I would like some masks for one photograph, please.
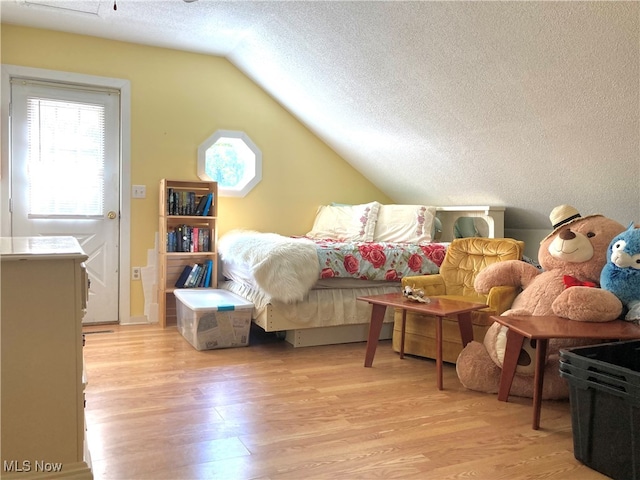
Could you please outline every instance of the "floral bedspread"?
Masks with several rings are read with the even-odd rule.
[[[344,242],[322,239],[312,239],[316,244],[321,270],[321,278],[352,278],[368,280],[400,281],[402,277],[437,273],[445,255],[447,244],[436,243],[421,245],[398,243]]]

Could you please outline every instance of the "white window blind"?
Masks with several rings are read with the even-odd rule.
[[[28,126],[28,215],[33,218],[42,217],[85,217],[102,216],[104,208],[105,121],[105,109],[103,105],[73,102],[29,96],[27,100],[28,106],[27,116]]]

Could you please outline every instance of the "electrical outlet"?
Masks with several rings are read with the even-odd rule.
[[[135,198],[146,198],[146,186],[144,185],[133,185],[132,188],[132,197]]]
[[[133,267],[132,270],[132,280],[140,280],[141,278],[141,268],[139,267]]]

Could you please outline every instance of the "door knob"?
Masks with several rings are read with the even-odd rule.
[[[109,211],[107,215],[108,218],[111,219],[115,219],[117,216],[116,212],[112,211]]]

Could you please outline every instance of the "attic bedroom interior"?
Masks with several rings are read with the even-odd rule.
[[[640,278],[636,264],[640,254],[640,6],[639,2],[553,1],[485,2],[440,1],[1,0],[0,5],[0,401],[2,478],[119,480],[457,478],[500,479],[638,479],[640,473]]]

